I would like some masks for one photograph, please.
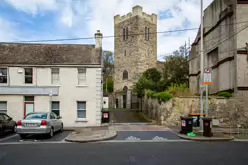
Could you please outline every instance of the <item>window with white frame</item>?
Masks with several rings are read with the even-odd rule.
[[[25,74],[25,84],[32,84],[33,82],[33,68],[24,68]]]
[[[51,68],[51,83],[54,84],[59,84],[59,68]]]
[[[0,84],[7,84],[8,79],[7,72],[7,68],[0,68]]]
[[[84,101],[78,101],[77,104],[77,118],[80,119],[86,119],[86,102]]]
[[[4,113],[7,114],[7,101],[0,101],[0,113]]]
[[[78,68],[78,84],[81,85],[86,85],[86,68]]]
[[[51,111],[54,113],[58,116],[60,116],[60,105],[59,101],[52,101],[52,107]]]

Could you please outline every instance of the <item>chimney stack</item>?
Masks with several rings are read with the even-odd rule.
[[[95,48],[102,48],[102,40],[103,36],[101,32],[99,31],[101,30],[97,30],[97,33],[95,33]]]

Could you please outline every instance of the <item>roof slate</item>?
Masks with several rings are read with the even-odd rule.
[[[39,65],[57,65],[61,64],[68,65],[72,65],[101,64],[101,49],[95,49],[95,45],[91,45],[69,44],[0,44],[0,64],[16,64]]]

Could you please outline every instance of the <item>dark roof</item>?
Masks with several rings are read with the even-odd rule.
[[[92,64],[101,64],[101,49],[95,49],[94,45],[67,44],[0,44],[0,64],[23,64],[36,65],[69,64],[75,65]]]

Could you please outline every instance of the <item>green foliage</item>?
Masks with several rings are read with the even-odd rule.
[[[145,78],[154,82],[156,82],[160,81],[160,80],[162,76],[160,72],[155,68],[151,68],[147,70],[143,73],[143,75]]]
[[[163,74],[163,78],[167,85],[168,86],[172,84],[188,84],[189,71],[189,67],[188,58],[183,55],[183,48],[185,47],[180,47],[179,50],[173,52],[173,55],[165,56],[165,61]]]
[[[151,89],[153,85],[153,82],[147,79],[143,76],[141,77],[140,77],[138,81],[135,85],[133,91],[135,93],[139,96],[137,97],[141,97],[144,96],[145,92],[145,89]]]
[[[108,78],[108,77],[107,82],[105,81],[103,88],[104,88],[104,92],[112,93],[113,92],[113,85],[114,85],[113,80]],[[107,83],[107,84],[106,83]]]
[[[175,96],[185,96],[192,95],[192,94],[186,83],[182,84],[173,84],[168,87],[167,91],[170,93]]]
[[[228,92],[220,92],[219,91],[218,96],[222,96],[223,97],[228,98],[232,97],[232,94]]]
[[[155,93],[155,97],[160,101],[166,102],[167,101],[171,99],[172,98],[174,97],[169,93],[167,92],[161,92],[156,94]]]
[[[147,92],[147,97],[150,98],[154,98],[154,95],[157,94],[153,91],[149,90]]]
[[[155,98],[159,100],[160,101],[164,101],[165,102],[171,99],[172,98],[174,97],[169,93],[167,92],[161,92],[157,93],[154,91],[148,90],[146,94],[148,98]]]

